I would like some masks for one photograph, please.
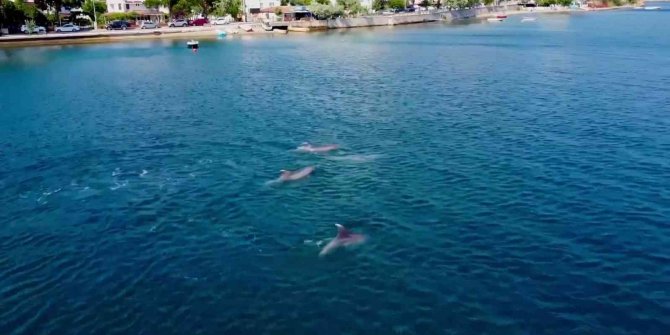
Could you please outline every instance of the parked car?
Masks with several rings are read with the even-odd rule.
[[[140,29],[154,29],[159,28],[159,27],[158,23],[151,21],[142,21],[140,25]]]
[[[127,21],[120,20],[116,20],[111,22],[106,26],[107,31],[108,30],[117,30],[119,29],[124,30],[128,29],[130,25]]]
[[[34,33],[38,33],[38,34],[42,33],[46,33],[46,28],[41,26],[36,26],[34,27],[32,32],[27,29],[29,28],[25,25],[23,25],[20,27],[20,31],[23,33],[29,33],[27,34]]]
[[[78,25],[70,23],[57,27],[56,27],[55,31],[58,32],[75,32],[80,30],[80,28]]]
[[[208,23],[209,23],[208,19],[204,18],[198,18],[196,19],[191,21],[189,24],[195,26],[203,26]]]
[[[225,16],[227,17],[220,17],[213,20],[211,22],[212,25],[223,25],[228,24],[233,21],[232,20],[230,16]]]
[[[177,19],[171,21],[168,26],[171,27],[187,27],[189,24],[190,23],[186,20],[182,19]]]

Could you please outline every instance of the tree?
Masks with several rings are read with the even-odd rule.
[[[480,0],[447,0],[446,3],[449,7],[461,9],[467,7],[471,8],[478,4],[479,4]]]
[[[214,6],[214,0],[195,0],[195,4],[194,8],[199,8],[199,10],[202,14],[204,18],[207,18],[209,13],[213,10]]]
[[[330,19],[338,17],[344,15],[344,8],[339,5],[335,6],[331,4],[330,5],[320,4],[313,4],[308,7],[309,11],[313,13],[318,19]]]
[[[325,5],[330,5],[331,3],[331,1],[329,0],[312,0],[312,3],[315,3]]]
[[[19,26],[23,24],[26,18],[25,13],[17,5],[20,1],[13,2],[11,1],[3,0],[0,10],[0,27],[6,27],[12,29],[18,29]]]
[[[365,10],[361,5],[359,0],[337,0],[338,5],[342,6],[344,10],[345,13],[350,14],[358,14],[364,12]]]
[[[162,6],[169,8],[173,5],[170,0],[144,0],[144,6],[147,8],[156,8],[156,9]]]
[[[312,2],[312,0],[289,0],[290,5],[295,6],[309,6]]]
[[[94,13],[96,17],[97,15],[101,15],[107,12],[107,7],[106,2],[101,1],[89,0],[83,4],[82,8],[82,12],[87,15],[92,19],[95,19],[94,15]],[[95,7],[95,13],[94,12],[94,5]]]
[[[432,5],[432,2],[429,0],[424,0],[419,3],[420,8],[421,7],[422,7],[426,8]]]
[[[144,0],[144,3],[145,7],[149,8],[153,8],[157,9],[162,6],[167,8],[168,10],[168,16],[172,18],[172,8],[176,5],[177,1],[178,0]]]
[[[289,1],[287,0],[281,0],[280,3],[281,6],[285,6],[289,5]]]
[[[492,5],[495,1],[496,0],[484,0],[484,4],[487,6],[488,6]],[[571,1],[573,0],[569,0]]]
[[[187,16],[191,15],[193,11],[194,3],[192,0],[179,0],[177,3],[172,6],[172,8],[171,12],[179,16]]]
[[[406,5],[405,0],[389,0],[387,4],[388,6],[389,7],[395,9],[401,9],[405,8]]]
[[[380,10],[384,9],[386,6],[386,1],[384,0],[373,0],[372,5],[372,9],[377,11]]]
[[[214,13],[219,16],[223,16],[228,15],[232,16],[232,17],[237,19],[242,12],[242,4],[241,0],[220,0],[214,4]]]

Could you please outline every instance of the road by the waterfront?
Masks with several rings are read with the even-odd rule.
[[[56,39],[73,39],[80,38],[125,36],[163,34],[193,33],[213,31],[227,27],[231,27],[231,25],[224,26],[195,26],[179,28],[175,28],[163,27],[155,29],[139,29],[117,30],[104,30],[104,29],[80,31],[76,32],[50,32],[46,34],[34,34],[30,35],[24,34],[16,34],[0,36],[0,41],[20,41],[33,40]]]

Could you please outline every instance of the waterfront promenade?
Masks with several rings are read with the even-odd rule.
[[[286,30],[275,29],[271,31],[265,30],[261,23],[248,23],[240,22],[224,26],[210,26],[175,28],[164,27],[152,30],[142,30],[138,29],[109,31],[105,30],[86,31],[70,33],[52,33],[37,35],[16,35],[0,36],[0,47],[4,47],[39,45],[49,45],[106,42],[129,40],[167,38],[204,38],[217,36],[218,31],[226,31],[227,35],[251,35],[286,34]],[[499,15],[513,15],[535,13],[560,13],[581,12],[585,10],[568,8],[552,9],[539,7],[531,9],[514,5],[493,6],[469,9],[424,11],[415,13],[403,13],[391,15],[374,15],[326,20],[294,21],[288,25],[288,31],[297,32],[305,32],[332,29],[354,28],[378,26],[387,26],[424,23],[428,22],[476,19],[483,19]],[[240,27],[247,26],[254,28],[249,31]],[[624,8],[628,6],[607,8],[608,9]]]

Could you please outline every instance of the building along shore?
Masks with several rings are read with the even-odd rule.
[[[269,31],[269,26],[258,23],[252,24],[239,22],[224,26],[214,26],[171,28],[164,28],[153,30],[139,30],[113,31],[99,30],[71,33],[54,33],[34,35],[6,35],[0,37],[0,47],[10,47],[113,42],[133,40],[160,39],[211,38],[215,38],[221,30],[225,31],[228,37],[241,36],[268,35],[284,34],[288,32],[304,32],[379,26],[388,26],[412,24],[440,21],[448,22],[461,20],[482,19],[503,15],[514,15],[536,13],[561,13],[584,12],[585,10],[579,9],[563,8],[553,9],[538,7],[530,8],[514,5],[493,6],[470,9],[425,11],[414,13],[402,13],[391,15],[377,15],[348,18],[339,18],[327,20],[293,21],[288,23],[283,22],[275,29]],[[631,6],[603,8],[596,10],[627,8]]]

